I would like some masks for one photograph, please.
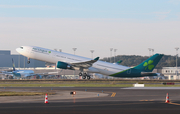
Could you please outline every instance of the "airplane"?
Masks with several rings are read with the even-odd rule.
[[[13,59],[12,60],[13,68],[12,72],[6,71],[4,71],[1,73],[0,74],[5,74],[6,75],[13,76],[13,78],[18,78],[16,79],[22,78],[26,78],[32,76],[36,76],[36,78],[41,79],[42,79],[42,78],[41,74],[35,74],[33,70],[17,70],[15,69],[15,65]],[[41,73],[44,74],[48,74],[46,73]]]
[[[152,56],[140,64],[134,67],[129,67],[102,61],[99,60],[99,56],[94,59],[92,59],[80,56],[52,50],[35,46],[22,46],[18,48],[17,47],[16,51],[21,54],[27,57],[28,59],[28,61],[26,62],[30,63],[30,58],[47,62],[54,63],[55,63],[57,68],[63,69],[78,70],[80,71],[79,76],[82,76],[83,79],[90,79],[90,75],[87,74],[90,73],[97,73],[109,76],[118,77],[127,77],[129,78],[149,76],[157,76],[161,74],[157,73],[152,73],[153,70],[160,60],[162,58],[163,54],[158,54],[158,53]]]

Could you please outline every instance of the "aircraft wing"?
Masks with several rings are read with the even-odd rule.
[[[5,75],[9,75],[13,76],[13,73],[11,72],[5,72],[7,71],[0,73],[1,74]]]
[[[91,66],[93,66],[91,65],[99,60],[99,57],[96,57],[95,59],[88,61],[81,62],[75,63],[70,63],[72,66],[79,67],[87,68]]]

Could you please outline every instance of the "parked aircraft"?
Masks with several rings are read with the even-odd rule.
[[[97,73],[109,76],[118,77],[138,77],[151,76],[155,76],[160,75],[156,73],[152,73],[153,70],[160,60],[162,58],[163,54],[156,54],[151,57],[140,64],[134,67],[130,67],[124,66],[117,64],[110,63],[102,61],[99,60],[99,56],[94,59],[92,59],[80,56],[52,50],[35,46],[21,46],[21,47],[16,49],[16,51],[25,56],[28,57],[28,63],[30,63],[30,58],[39,60],[52,63],[56,63],[57,67],[57,68],[64,69],[78,70],[80,71],[79,76],[82,76],[83,79],[88,78],[86,79],[90,79],[90,75],[89,77],[88,73]]]
[[[33,70],[17,70],[15,69],[15,65],[13,60],[12,58],[13,70],[11,72],[7,71],[4,71],[1,73],[0,74],[9,75],[7,76],[12,76],[14,78],[18,78],[16,79],[23,78],[30,78],[32,76],[36,76],[37,79],[41,79],[43,77],[40,75],[44,74],[48,74],[49,73],[35,74]]]

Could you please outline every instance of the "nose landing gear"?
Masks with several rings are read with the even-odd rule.
[[[29,65],[30,61],[30,58],[28,58],[27,62]]]

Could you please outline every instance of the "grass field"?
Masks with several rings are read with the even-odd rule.
[[[0,87],[132,87],[132,84],[96,84],[92,83],[86,84],[78,83],[80,84],[0,84]]]
[[[133,84],[0,84],[0,87],[133,87]],[[145,87],[180,87],[180,85],[170,85],[154,84],[145,84]]]
[[[149,81],[135,80],[137,81],[132,80],[126,81],[122,80],[118,81],[107,80],[95,81],[86,81],[88,80],[81,81],[73,80],[75,81],[70,80],[72,81],[52,80],[49,81],[45,80],[9,80],[1,80],[0,83],[0,87],[133,87],[133,84],[138,83],[142,84],[143,82],[145,85],[145,87],[180,87],[180,82],[174,81],[175,85],[164,85],[163,86],[162,81],[155,81],[153,80],[151,81],[147,80]],[[40,95],[44,95],[47,93],[43,92],[19,92],[5,91],[1,90],[0,92],[0,96],[27,96]],[[54,94],[56,93],[50,92],[46,92],[50,95],[50,94]],[[164,82],[166,82],[165,80]],[[170,82],[169,80],[168,82]],[[173,82],[172,80],[171,82]]]
[[[119,80],[115,81],[109,80],[103,80],[99,81],[93,80],[87,81],[89,80],[80,80],[82,81],[74,80],[63,81],[61,80],[49,80],[51,81],[43,80],[4,80],[2,81],[1,79],[0,83],[0,87],[65,87],[63,86],[68,87],[133,87],[133,84],[138,83],[144,83],[145,85],[145,87],[180,87],[180,82],[175,82],[174,81],[175,85],[164,85],[162,84],[162,80],[158,81],[160,80],[128,80],[129,81]],[[164,82],[166,82],[165,80]],[[169,80],[168,82],[170,82]],[[173,82],[172,80],[171,82]]]
[[[19,92],[5,91],[0,91],[0,96],[29,96],[40,95],[44,95],[47,93],[43,92]],[[48,95],[56,94],[52,92],[47,92]]]

